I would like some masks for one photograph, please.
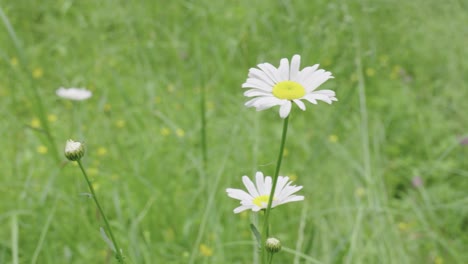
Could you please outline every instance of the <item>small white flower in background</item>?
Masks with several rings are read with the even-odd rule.
[[[247,189],[248,193],[243,190],[230,188],[226,189],[228,196],[235,199],[240,200],[241,206],[234,209],[234,213],[239,213],[245,210],[251,210],[256,212],[267,207],[272,185],[272,178],[269,176],[264,177],[263,172],[256,172],[256,187],[254,184],[247,176],[242,176],[242,181]],[[272,208],[285,203],[304,200],[304,196],[296,195],[292,195],[303,188],[302,186],[291,186],[291,182],[287,176],[279,176],[278,179],[272,203]]]
[[[300,55],[293,55],[290,65],[288,58],[281,59],[278,69],[269,63],[262,63],[257,65],[258,68],[250,68],[248,78],[241,88],[252,88],[243,93],[247,97],[255,97],[244,104],[248,107],[255,107],[257,111],[265,110],[279,104],[280,108],[279,113],[281,118],[285,118],[289,115],[293,101],[301,110],[305,111],[305,104],[300,100],[306,100],[313,104],[317,104],[317,99],[330,104],[337,99],[333,90],[321,90],[315,91],[319,86],[329,79],[334,78],[331,73],[322,69],[318,69],[318,64],[299,70],[300,66]]]
[[[56,89],[56,94],[60,97],[66,99],[78,101],[86,100],[92,96],[92,92],[86,89],[82,88],[66,88],[60,87],[57,91]]]
[[[77,161],[81,159],[84,155],[85,151],[84,146],[81,142],[77,142],[70,139],[68,140],[67,140],[65,148],[65,157],[71,161]]]

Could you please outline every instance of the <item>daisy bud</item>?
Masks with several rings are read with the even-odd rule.
[[[276,253],[280,251],[281,249],[281,244],[279,240],[275,238],[268,238],[266,241],[266,248],[267,252],[272,253]]]
[[[70,139],[69,141],[68,139],[65,148],[65,156],[68,160],[73,161],[77,161],[81,159],[84,156],[85,152],[84,145],[80,142],[76,142]]]

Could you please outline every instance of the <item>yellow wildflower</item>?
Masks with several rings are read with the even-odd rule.
[[[206,256],[204,257],[209,257],[213,255],[213,249],[208,246],[207,245],[202,243],[203,244],[200,244],[199,248],[201,255]]]
[[[167,127],[162,127],[160,131],[161,135],[166,136],[170,135],[171,132],[170,131]]]
[[[43,76],[43,72],[42,68],[35,68],[32,72],[32,74],[33,78],[38,79],[42,77]]]
[[[176,130],[176,135],[181,138],[184,137],[185,133],[184,130],[183,130],[179,128],[177,129]]]
[[[434,264],[443,264],[444,262],[443,258],[439,257],[441,256],[436,256],[434,260]]]
[[[18,59],[16,57],[12,57],[10,60],[11,67],[12,65],[14,67],[18,65]]]
[[[333,143],[337,143],[339,139],[337,135],[331,134],[328,138],[329,142]]]
[[[104,147],[99,147],[97,150],[97,155],[99,156],[103,156],[107,155],[108,152],[106,148]]]
[[[292,173],[290,174],[286,174],[289,175],[289,179],[292,181],[296,181],[298,178],[296,174]]]
[[[30,126],[33,128],[39,128],[41,127],[41,123],[39,119],[37,118],[33,118],[31,121]]]
[[[48,148],[45,146],[41,145],[37,147],[37,152],[40,154],[46,154],[48,152]]]
[[[52,123],[56,122],[58,118],[57,117],[57,116],[53,114],[49,114],[47,118],[50,123]]]
[[[399,230],[403,232],[408,231],[410,227],[410,225],[408,223],[404,222],[399,222],[398,225]]]
[[[399,65],[395,65],[392,69],[390,76],[390,78],[394,80],[399,78],[401,71],[401,67]]]
[[[106,112],[110,112],[112,108],[111,104],[107,103],[104,105],[104,111]]]
[[[364,195],[365,197],[366,191],[364,188],[360,187],[355,190],[355,194],[358,198],[362,198]]]
[[[115,124],[117,126],[115,127],[121,128],[125,127],[126,123],[125,120],[119,119],[121,120],[117,120]]]
[[[92,167],[88,169],[88,172],[89,176],[93,177],[94,176],[98,175],[99,171],[97,168],[93,167]]]
[[[169,84],[167,88],[167,90],[170,94],[171,93],[175,91],[175,86],[173,84]]]
[[[369,77],[373,77],[375,74],[375,70],[372,68],[367,68],[366,71],[366,75]]]

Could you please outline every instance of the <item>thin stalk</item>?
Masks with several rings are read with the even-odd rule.
[[[19,263],[18,244],[19,239],[18,224],[17,214],[15,212],[12,216],[11,221],[11,248],[12,254],[11,252],[12,258],[12,264],[17,264]]]
[[[266,240],[269,236],[269,217],[276,187],[279,173],[282,161],[284,149],[288,127],[289,115],[284,119],[282,135],[279,153],[275,171],[273,178],[272,187],[269,197],[268,204],[265,213],[262,236],[263,234],[262,241],[263,248],[262,251],[262,263],[265,263],[265,254],[266,250],[265,248],[266,244]]]
[[[201,140],[202,152],[203,168],[206,173],[207,165],[207,144],[206,140],[207,136],[206,127],[207,123],[206,118],[206,104],[205,99],[206,93],[205,89],[206,89],[204,85],[201,85],[200,89],[201,96],[200,100],[201,128]]]
[[[273,258],[274,254],[273,253],[269,253],[269,259],[268,264],[272,264],[273,262]]]
[[[112,232],[112,230],[107,219],[99,202],[95,193],[94,189],[80,160],[77,161],[85,179],[91,192],[92,197],[96,204],[101,215],[102,216],[106,226],[107,231],[108,231],[112,241],[114,245],[115,250],[117,259],[120,263],[124,263],[124,260],[119,247],[114,236]]]

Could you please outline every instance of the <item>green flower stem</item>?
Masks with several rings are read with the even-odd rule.
[[[273,262],[273,256],[274,254],[273,253],[269,253],[269,255],[268,259],[269,257],[268,264],[272,264]]]
[[[262,263],[265,263],[266,245],[266,240],[269,236],[269,217],[276,187],[279,173],[282,161],[288,127],[289,114],[284,120],[283,127],[282,135],[279,153],[278,160],[276,166],[275,173],[273,177],[272,188],[270,193],[267,207],[265,213],[262,236],[263,234],[262,241]]]
[[[113,234],[111,228],[107,219],[103,211],[95,193],[94,189],[80,160],[77,161],[82,172],[91,192],[91,194],[105,223],[107,230],[108,231],[116,251],[117,258],[120,263],[124,263],[124,260],[119,247]]]

